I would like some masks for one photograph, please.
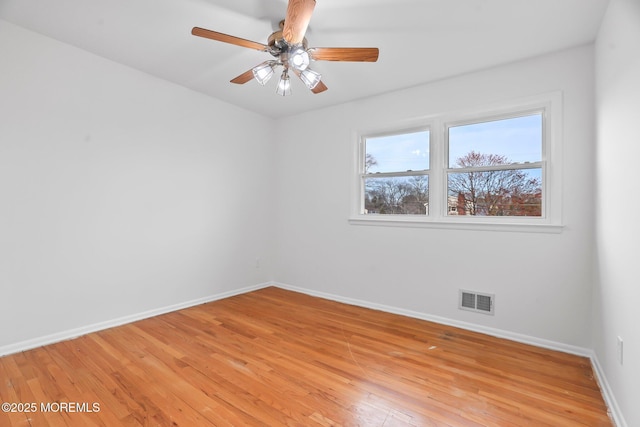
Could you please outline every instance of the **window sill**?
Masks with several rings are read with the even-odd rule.
[[[363,215],[349,218],[348,222],[352,225],[421,228],[445,229],[460,230],[487,231],[516,232],[546,233],[555,234],[560,234],[565,226],[545,223],[517,222],[472,221],[435,220],[431,219],[427,220],[419,216],[397,217],[375,217]]]

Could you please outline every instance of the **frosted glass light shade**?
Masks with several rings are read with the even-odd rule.
[[[307,51],[306,52],[302,46],[297,46],[290,51],[289,56],[289,65],[296,70],[301,71],[306,69],[309,65],[310,61],[310,57]]]
[[[253,74],[255,79],[262,85],[264,85],[270,80],[274,73],[274,69],[275,65],[274,65],[273,61],[267,61],[252,69]]]
[[[282,73],[280,80],[276,89],[276,93],[279,95],[286,96],[291,95],[291,93],[290,80],[286,70]]]
[[[321,80],[321,75],[314,71],[309,68],[307,68],[300,72],[300,78],[306,86],[310,89],[314,89],[318,84]]]

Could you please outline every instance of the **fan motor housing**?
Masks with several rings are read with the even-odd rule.
[[[283,32],[284,24],[284,19],[279,24],[280,30],[274,32],[268,37],[268,41],[267,43],[270,48],[270,52],[273,56],[278,57],[283,53],[290,50],[291,46],[284,40]],[[303,37],[302,46],[306,50],[308,46],[307,39]]]

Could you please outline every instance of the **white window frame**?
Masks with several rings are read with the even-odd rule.
[[[359,188],[361,189],[361,202],[358,207],[359,213],[365,217],[364,207],[365,180],[368,178],[393,178],[400,177],[427,176],[429,184],[429,188],[431,188],[430,179],[431,172],[429,163],[428,168],[423,170],[409,171],[381,172],[367,174],[364,170],[364,163],[366,155],[366,140],[369,139],[382,137],[415,133],[420,132],[429,132],[430,146],[431,151],[431,129],[427,126],[420,126],[418,127],[408,127],[389,132],[363,135],[360,137],[359,152],[359,171],[358,171],[360,182]],[[399,216],[413,218],[422,218],[426,215],[390,215],[395,218]]]
[[[390,123],[378,128],[353,130],[354,146],[354,170],[352,188],[350,223],[354,225],[369,225],[461,229],[558,233],[562,231],[562,140],[562,92],[554,92],[532,97],[488,105],[463,111],[415,118],[398,123]],[[447,172],[463,172],[460,168],[448,168],[448,128],[455,126],[517,117],[541,112],[543,119],[542,159],[534,164],[515,164],[513,169],[532,168],[542,168],[543,202],[541,217],[508,217],[459,215],[447,215]],[[419,130],[429,130],[430,140],[430,166],[427,174],[429,178],[429,215],[368,215],[364,213],[364,174],[365,142],[367,138],[412,132]]]

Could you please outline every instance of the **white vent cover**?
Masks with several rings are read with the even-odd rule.
[[[459,308],[461,309],[493,315],[494,313],[494,303],[495,295],[491,294],[481,293],[461,289],[459,293]]]

